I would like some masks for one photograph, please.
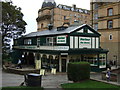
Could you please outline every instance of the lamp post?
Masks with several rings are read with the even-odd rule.
[[[115,56],[116,60],[115,58],[116,63],[115,64],[117,69],[117,66],[117,55],[113,55],[114,58]]]

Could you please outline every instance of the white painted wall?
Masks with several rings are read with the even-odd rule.
[[[92,37],[92,48],[95,48],[95,37]]]
[[[76,35],[75,39],[75,43],[73,44],[75,44],[75,48],[78,48],[78,37]]]
[[[70,48],[73,48],[73,36],[70,36]]]

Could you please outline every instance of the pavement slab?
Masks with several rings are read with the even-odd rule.
[[[54,75],[50,73],[46,73],[46,75],[44,76],[42,76],[42,80],[41,85],[46,90],[51,88],[53,90],[55,88],[60,89],[58,90],[62,90],[61,89],[60,85],[64,83],[73,83],[70,81],[68,81],[66,73],[58,73]],[[2,87],[13,86],[19,86],[24,80],[24,75],[20,75],[11,73],[2,72]],[[101,73],[91,73],[90,76],[91,79],[94,79],[100,81],[107,82],[104,80],[102,80],[101,75]],[[115,82],[108,82],[112,84],[118,84]]]

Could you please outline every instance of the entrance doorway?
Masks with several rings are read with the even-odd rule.
[[[34,57],[33,53],[32,53],[27,54],[29,55],[25,54],[25,64],[30,65],[35,65],[34,58]]]
[[[61,62],[62,67],[60,68],[62,68],[62,72],[66,72],[66,59],[62,59]]]

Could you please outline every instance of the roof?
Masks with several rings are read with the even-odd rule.
[[[84,48],[82,49],[71,49],[69,50],[69,54],[73,55],[78,54],[96,54],[103,53],[107,53],[110,52],[106,49],[101,49],[103,48],[95,49],[97,48],[93,49],[90,49]],[[74,52],[74,53],[73,54],[73,52]]]
[[[56,4],[54,0],[44,0],[43,5],[42,3],[42,8],[49,7],[56,7]]]
[[[77,30],[77,29],[81,29],[82,27],[86,26],[90,28],[91,28],[91,27],[85,24],[78,26],[71,26],[63,30],[59,30],[59,32],[57,29],[47,30],[34,32],[28,34],[23,37],[34,37],[41,36],[54,35],[67,34],[68,34]],[[98,32],[93,29],[93,33],[94,32],[100,35]]]
[[[73,11],[81,13],[90,14],[90,10],[79,8],[75,7],[77,8],[74,8],[70,6],[59,4],[57,7],[61,9]]]

